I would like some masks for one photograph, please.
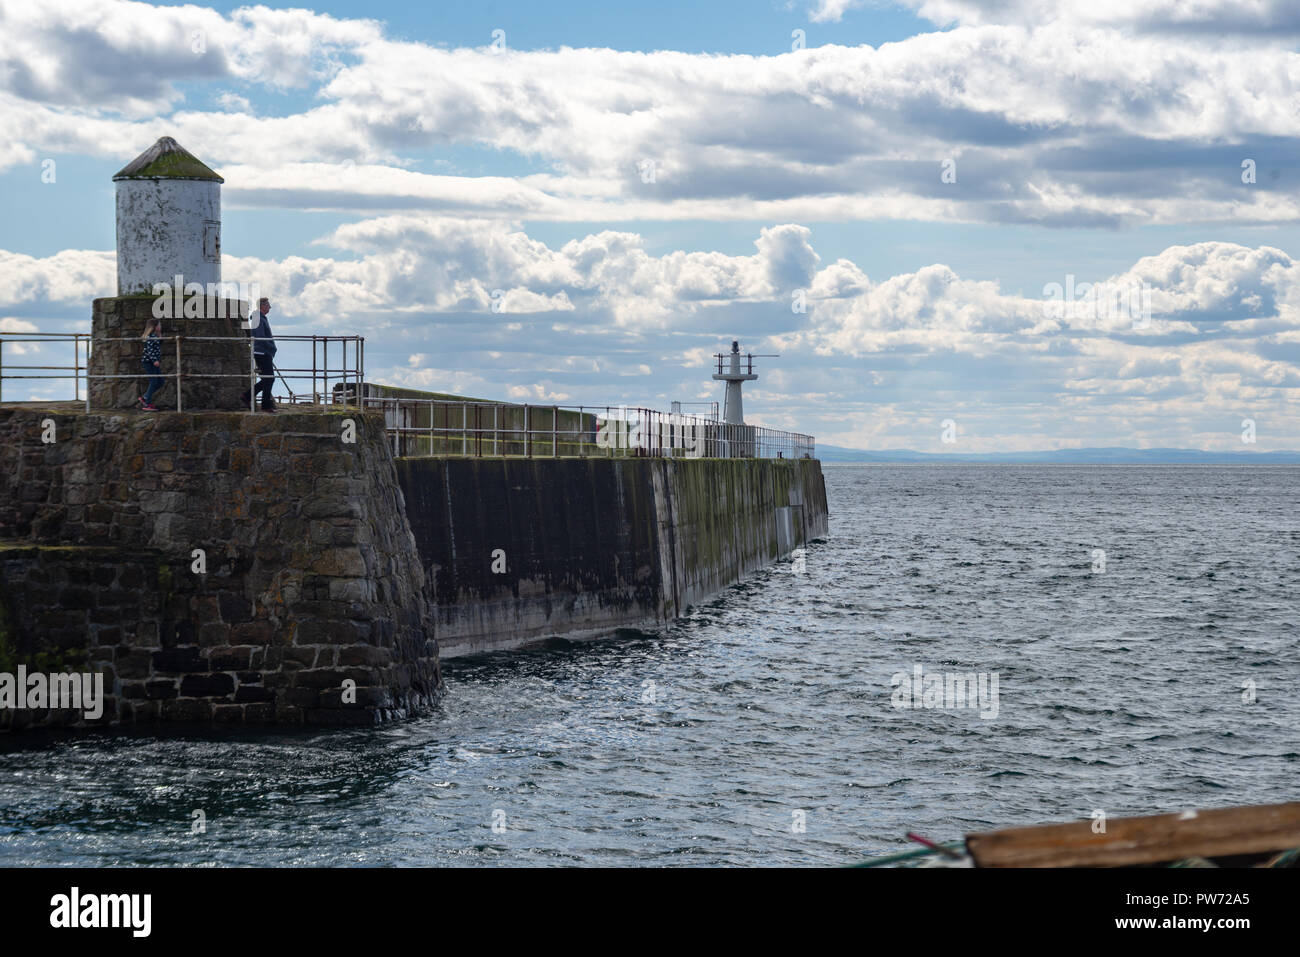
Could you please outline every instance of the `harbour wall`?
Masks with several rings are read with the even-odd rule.
[[[130,413],[21,406],[0,406],[0,441],[9,452],[0,463],[0,672],[99,672],[107,699],[96,724],[209,723],[368,725],[421,713],[434,704],[441,690],[440,656],[513,648],[554,635],[578,638],[663,622],[826,532],[826,499],[820,464],[814,460],[466,457],[395,458],[379,413],[282,410],[274,416],[225,411]],[[29,700],[30,707],[0,706],[0,729],[89,723],[81,711],[56,711]]]
[[[24,662],[30,671],[99,671],[105,676],[105,723],[172,721],[310,724],[370,724],[415,713],[434,702],[440,685],[437,651],[426,586],[379,415],[282,412],[276,416],[221,412],[134,414],[0,408],[0,442],[9,451],[0,467],[0,673]],[[82,723],[80,714],[0,708],[0,726]]]
[[[825,482],[816,459],[586,458],[398,458],[397,468],[411,526],[429,582],[442,657],[517,647],[549,636],[588,637],[622,627],[650,626],[667,620],[827,532]]]

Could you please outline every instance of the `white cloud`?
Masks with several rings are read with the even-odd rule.
[[[809,229],[791,223],[760,230],[751,255],[676,251],[652,256],[636,233],[603,231],[552,248],[511,223],[402,214],[341,226],[327,240],[356,258],[225,259],[226,279],[259,282],[282,316],[277,332],[363,333],[372,379],[413,387],[539,402],[667,405],[673,399],[716,398],[709,357],[736,336],[745,349],[782,355],[759,365],[762,377],[747,395],[747,407],[760,423],[815,432],[840,444],[941,449],[937,422],[950,416],[961,422],[967,450],[1075,445],[1200,445],[1236,436],[1242,415],[1259,418],[1262,449],[1300,445],[1300,266],[1280,249],[1218,242],[1169,247],[1104,280],[1111,284],[1144,283],[1152,290],[1151,327],[1136,330],[1132,321],[1100,318],[1081,307],[1049,318],[1042,299],[1006,293],[994,282],[970,280],[939,263],[874,282],[851,260],[822,261]],[[44,259],[0,251],[0,329],[26,330],[50,304],[77,304],[112,291],[113,256],[102,252],[66,251]],[[788,282],[807,282],[807,313],[791,313]],[[493,313],[491,293],[505,290],[504,311]]]
[[[545,384],[537,383],[532,385],[522,386],[510,386],[507,390],[507,398],[513,401],[527,402],[560,403],[565,402],[572,397],[566,393],[551,391]]]
[[[1005,24],[1084,23],[1148,31],[1199,32],[1215,36],[1244,33],[1263,38],[1271,35],[1281,41],[1283,35],[1300,33],[1300,10],[1291,0],[902,0],[920,15],[937,24]],[[845,9],[861,5],[860,0],[818,0],[817,14],[822,18],[838,20]]]
[[[1065,29],[1037,3],[937,3],[925,15],[956,11],[963,26],[878,47],[822,46],[776,56],[639,53],[591,48],[492,53],[485,49],[445,49],[394,39],[375,21],[337,19],[308,11],[243,8],[225,16],[198,7],[156,7],[119,0],[0,0],[7,28],[0,54],[0,121],[17,134],[0,152],[0,164],[28,163],[38,156],[76,153],[129,158],[165,133],[225,171],[233,204],[371,210],[410,208],[537,220],[744,219],[758,221],[891,218],[1091,225],[1200,220],[1275,222],[1300,219],[1300,201],[1271,177],[1293,163],[1300,95],[1300,56],[1257,30],[1224,45],[1216,36],[1115,28],[1092,14],[1106,3],[1070,5]],[[467,145],[525,159],[534,172],[513,176],[433,175],[414,168],[420,157]],[[314,92],[310,108],[254,115],[245,102],[255,92],[283,87]],[[186,110],[179,83],[219,83],[224,112]],[[1295,19],[1281,7],[1260,2],[1250,8],[1260,24]],[[1141,6],[1134,23],[1173,17],[1175,8],[1152,1]],[[1245,190],[1237,175],[1242,157],[1258,158],[1261,177]],[[957,160],[957,183],[940,183],[940,161]],[[195,29],[206,31],[204,53],[191,52]],[[644,183],[638,169],[653,160],[655,181]],[[250,159],[251,142],[275,144]]]
[[[0,250],[0,304],[12,305],[35,302],[54,303],[84,302],[88,309],[91,298],[116,295],[116,255],[112,252],[73,250],[64,250],[52,256],[42,258]]]
[[[262,6],[238,8],[227,16],[198,5],[160,6],[124,0],[5,0],[0,5],[5,41],[0,47],[0,74],[5,75],[5,87],[20,97],[38,102],[95,107],[143,116],[165,110],[181,98],[177,83],[235,79],[282,89],[303,87],[331,79],[354,52],[381,39],[382,29],[378,22],[358,19],[343,20],[301,9],[277,10]]]
[[[250,102],[246,97],[226,91],[218,95],[217,101],[225,110],[241,114],[250,114],[254,111]]]
[[[872,48],[829,45],[773,56],[637,53],[600,49],[519,50],[447,49],[397,39],[380,23],[257,6],[229,12],[108,0],[0,0],[1,170],[67,155],[130,159],[160,135],[172,135],[226,176],[226,206],[361,211],[367,216],[323,238],[319,256],[225,257],[226,278],[260,282],[291,328],[366,333],[374,375],[399,384],[495,396],[519,388],[534,401],[605,401],[716,397],[707,357],[736,335],[748,349],[782,352],[747,398],[759,415],[859,444],[925,447],[943,417],[959,417],[969,442],[1014,448],[1070,444],[1205,444],[1236,415],[1256,414],[1273,447],[1297,444],[1300,283],[1295,262],[1282,249],[1215,243],[1168,247],[1108,280],[1151,290],[1150,326],[1074,304],[1051,316],[1043,304],[937,263],[873,282],[858,262],[821,257],[806,222],[889,219],[1089,226],[1196,222],[1295,223],[1300,217],[1294,182],[1300,90],[1297,7],[1267,0],[1131,0],[914,0],[921,15],[954,28]],[[112,253],[71,249],[44,258],[0,251],[0,328],[81,309],[116,286]],[[750,254],[687,249],[652,255],[640,234],[616,224],[657,220],[764,222]],[[519,223],[552,221],[609,224],[556,247],[533,239]],[[818,0],[813,18],[829,23],[850,15],[856,0]],[[456,168],[463,152],[500,159],[491,176]],[[1240,182],[1241,159],[1257,160],[1258,182]],[[957,182],[940,182],[940,161],[956,160]],[[806,290],[807,313],[790,311],[794,290]]]
[[[813,8],[810,12],[810,20],[817,23],[828,22],[840,22],[846,12],[868,5],[868,0],[815,0]]]

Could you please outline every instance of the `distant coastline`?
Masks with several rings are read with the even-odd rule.
[[[1069,449],[1019,452],[949,453],[931,453],[902,449],[872,451],[839,447],[818,442],[817,457],[827,464],[1046,464],[1215,465],[1300,465],[1300,451],[1223,452],[1204,450],[1169,448],[1139,449],[1116,447]]]

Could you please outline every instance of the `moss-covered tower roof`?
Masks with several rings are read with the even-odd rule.
[[[224,179],[182,147],[172,137],[162,137],[157,142],[116,174],[112,181],[128,179],[155,179],[159,178],[214,181],[223,184]]]

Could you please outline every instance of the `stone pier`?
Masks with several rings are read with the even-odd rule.
[[[657,627],[770,564],[794,557],[786,573],[799,574],[802,549],[828,533],[825,487],[817,460],[619,457],[394,457],[382,414],[345,408],[287,406],[276,416],[240,411],[156,412],[86,411],[75,403],[0,405],[0,444],[10,452],[0,463],[0,671],[101,672],[109,698],[101,723],[210,722],[363,726],[428,712],[441,691],[440,657],[514,648],[554,636],[589,639],[624,627]],[[85,722],[77,713],[0,710],[0,728]]]
[[[229,722],[342,725],[372,724],[421,712],[436,700],[441,684],[432,612],[381,417],[372,413],[283,412],[276,416],[234,412],[114,413],[0,406],[0,441],[9,452],[0,468],[0,672],[22,662],[29,670],[103,672],[110,701],[101,722]],[[80,721],[80,716],[0,710],[1,727]],[[355,429],[355,443],[342,439],[349,420]]]

